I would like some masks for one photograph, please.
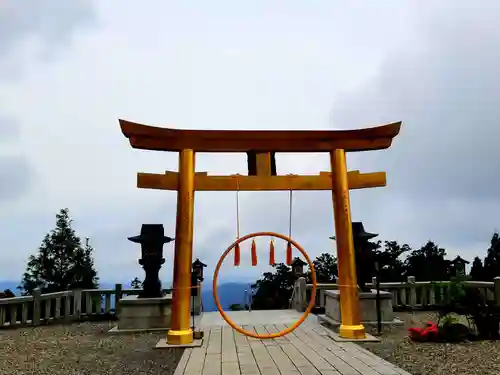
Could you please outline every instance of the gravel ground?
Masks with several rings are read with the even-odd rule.
[[[436,314],[425,312],[417,313],[397,313],[398,318],[405,322],[404,326],[391,327],[384,332],[381,343],[365,343],[359,344],[373,353],[402,368],[414,375],[441,375],[449,374],[472,375],[500,375],[500,341],[493,342],[487,341],[469,342],[457,344],[433,343],[415,343],[409,340],[407,329],[411,327],[419,327],[430,320],[436,322]]]
[[[84,374],[99,375],[118,374],[122,375],[145,374],[157,374],[168,375],[173,374],[175,368],[183,353],[183,349],[153,349],[160,338],[164,337],[166,333],[154,333],[111,335],[106,332],[116,324],[116,322],[96,323],[86,322],[62,326],[58,325],[0,331],[0,374],[10,375],[25,374],[69,375]]]

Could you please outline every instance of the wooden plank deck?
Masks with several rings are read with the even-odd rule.
[[[330,338],[328,329],[323,327],[313,319],[309,319],[292,333],[280,338],[269,340],[261,340],[247,337],[235,331],[230,326],[216,325],[204,328],[205,337],[202,348],[185,349],[184,354],[174,374],[177,375],[314,375],[412,375],[407,372],[384,360],[352,342],[337,342]],[[272,318],[270,324],[242,325],[245,329],[254,331],[258,333],[276,332],[288,326],[290,322],[272,324]]]

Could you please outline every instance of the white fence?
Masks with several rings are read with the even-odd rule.
[[[431,281],[416,282],[414,277],[409,276],[406,282],[396,282],[380,283],[380,289],[392,293],[392,303],[394,309],[430,310],[449,301],[450,293],[450,281],[429,282]],[[300,311],[304,311],[309,301],[312,284],[306,284],[305,279],[300,278],[295,282],[291,306]],[[500,277],[496,277],[493,282],[471,281],[464,281],[467,287],[480,289],[483,294],[490,300],[495,300],[498,305],[500,305]],[[325,305],[325,290],[334,290],[338,289],[338,285],[334,283],[318,283],[316,297],[315,306],[322,309]],[[370,287],[375,288],[376,279],[374,277],[370,286]]]
[[[116,314],[116,308],[118,308],[118,301],[125,295],[136,295],[142,290],[138,289],[123,289],[121,284],[116,284],[114,289],[91,289],[75,290],[44,294],[41,294],[40,289],[35,289],[31,296],[26,296],[0,299],[0,328],[16,327],[18,326],[47,324],[54,321],[62,322],[67,321],[76,321],[91,318],[91,317],[100,318],[111,317]],[[171,289],[164,289],[163,293],[170,293]]]

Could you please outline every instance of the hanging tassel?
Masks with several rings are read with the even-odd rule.
[[[234,266],[240,266],[240,247],[238,243],[234,248]]]
[[[271,238],[270,242],[270,246],[269,261],[269,265],[273,266],[274,264],[275,266],[275,251],[274,242]]]
[[[252,266],[257,266],[257,259],[256,244],[254,239],[252,240],[251,251],[251,256]]]
[[[286,264],[289,266],[291,266],[292,262],[292,243],[290,242],[288,242],[286,250]]]

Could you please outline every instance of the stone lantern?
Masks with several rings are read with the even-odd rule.
[[[198,289],[200,288],[195,288],[195,286],[198,286],[200,282],[204,280],[203,274],[203,270],[207,265],[203,263],[198,259],[197,259],[192,263],[191,286],[193,287],[191,290],[191,296],[198,296]]]
[[[162,224],[143,224],[141,228],[141,235],[130,237],[127,238],[132,242],[140,244],[142,257],[138,262],[143,268],[145,272],[145,279],[143,283],[143,289],[139,295],[140,298],[153,298],[162,297],[161,283],[159,279],[159,271],[162,265],[166,261],[163,257],[163,244],[171,242],[175,239],[164,235],[164,228]]]
[[[199,281],[203,281],[204,279],[203,274],[204,270],[203,269],[208,266],[202,262],[197,258],[193,263],[192,266],[192,273],[197,280]]]
[[[202,310],[201,291],[201,283],[204,279],[203,274],[204,268],[208,266],[202,262],[198,258],[192,264],[191,282],[192,290],[191,288],[192,306],[192,311],[193,315],[200,315]]]
[[[304,275],[304,266],[308,264],[302,260],[298,257],[295,257],[291,264],[293,277],[296,278],[300,277]]]
[[[454,276],[458,277],[467,275],[466,274],[466,264],[469,264],[469,262],[459,256],[458,256],[453,260],[451,262],[452,267],[453,265]]]
[[[375,252],[378,247],[378,243],[369,241],[379,236],[375,233],[371,233],[366,231],[362,222],[352,222],[352,231],[355,256],[356,270],[356,278],[359,286],[358,293],[361,323],[368,325],[372,325],[377,321],[377,328],[381,329],[385,325],[401,325],[404,323],[395,317],[392,304],[392,293],[385,291],[379,289],[381,288],[372,289],[372,275],[378,275],[375,284],[378,284],[379,276],[378,278],[379,267]],[[346,281],[342,280],[338,280],[339,288],[335,290],[324,290],[325,306],[325,315],[329,324],[334,325],[340,325],[342,321],[341,294],[346,287],[351,287],[354,285],[341,285]],[[348,250],[350,249],[337,249],[337,253]],[[330,240],[336,240],[335,236],[331,236]]]
[[[352,222],[353,243],[355,252],[356,272],[357,280],[359,287],[362,292],[370,292],[370,288],[366,285],[371,283],[374,272],[375,253],[374,252],[378,245],[375,243],[369,241],[378,236],[378,234],[367,232],[365,230],[362,222]],[[330,240],[336,240],[336,236],[330,236]]]

